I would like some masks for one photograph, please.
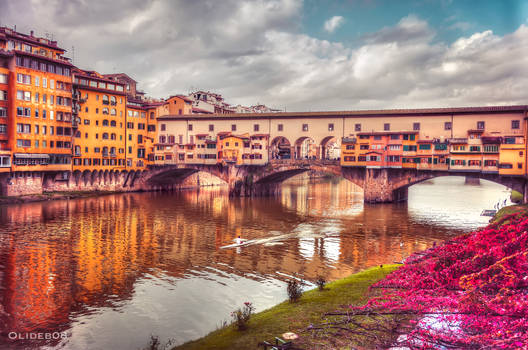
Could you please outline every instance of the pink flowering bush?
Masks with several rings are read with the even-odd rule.
[[[407,259],[402,267],[371,287],[380,292],[363,306],[351,306],[345,311],[328,314],[341,317],[327,324],[327,329],[338,324],[342,331],[344,323],[351,324],[350,331],[361,329],[372,329],[373,319],[362,323],[355,317],[359,315],[383,315],[384,319],[377,318],[378,325],[389,319],[393,322],[396,318],[400,324],[374,328],[393,332],[392,345],[403,346],[410,348],[428,348],[511,349],[528,348],[528,218],[519,214],[513,214],[480,230],[457,237],[441,245],[413,255]]]

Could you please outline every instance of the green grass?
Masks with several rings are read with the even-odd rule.
[[[513,190],[511,192],[510,199],[512,202],[518,204],[523,202],[523,194],[517,191]]]
[[[244,331],[237,331],[232,325],[212,332],[206,336],[197,340],[189,342],[174,348],[174,350],[193,349],[257,349],[258,343],[265,340],[272,341],[277,336],[289,331],[297,332],[307,328],[310,323],[318,324],[323,321],[321,317],[323,313],[336,310],[343,305],[364,303],[367,299],[368,286],[382,279],[388,274],[396,269],[400,265],[387,265],[382,268],[375,267],[327,284],[323,292],[316,289],[306,291],[298,302],[292,303],[286,301],[271,308],[253,315],[249,323],[249,328]],[[246,300],[240,300],[242,304]]]
[[[528,204],[521,204],[519,205],[512,205],[501,208],[495,215],[492,219],[491,222],[495,222],[500,220],[504,217],[511,214],[517,213],[521,213],[524,215],[528,215]]]

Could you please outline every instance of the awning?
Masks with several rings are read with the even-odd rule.
[[[25,153],[19,154],[21,153],[16,153],[13,155],[17,158],[36,159],[48,159],[51,157],[47,154],[33,154]]]

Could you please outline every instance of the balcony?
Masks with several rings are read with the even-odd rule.
[[[449,141],[450,144],[466,144],[468,140],[467,138],[450,138]]]
[[[102,157],[109,157],[109,153],[107,152],[102,152]]]
[[[112,151],[110,154],[110,158],[111,157],[115,158],[117,156],[115,152],[113,153]]]

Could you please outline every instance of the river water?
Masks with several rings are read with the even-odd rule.
[[[205,335],[230,317],[228,313],[250,300],[258,312],[286,299],[285,281],[292,275],[312,282],[320,275],[331,281],[372,266],[400,261],[413,252],[425,249],[442,240],[486,225],[489,218],[481,217],[480,212],[507,198],[509,194],[503,186],[483,181],[477,185],[465,184],[464,178],[450,177],[431,180],[410,187],[408,203],[373,205],[364,205],[361,190],[346,180],[296,178],[284,183],[281,195],[271,198],[229,198],[221,187],[175,194],[145,193],[122,194],[72,200],[0,206],[0,348],[85,349],[139,349],[147,344],[152,333],[164,342],[172,338],[174,345]],[[220,249],[239,235],[246,239],[275,238],[270,242],[240,248]],[[35,335],[60,339],[24,340]]]

